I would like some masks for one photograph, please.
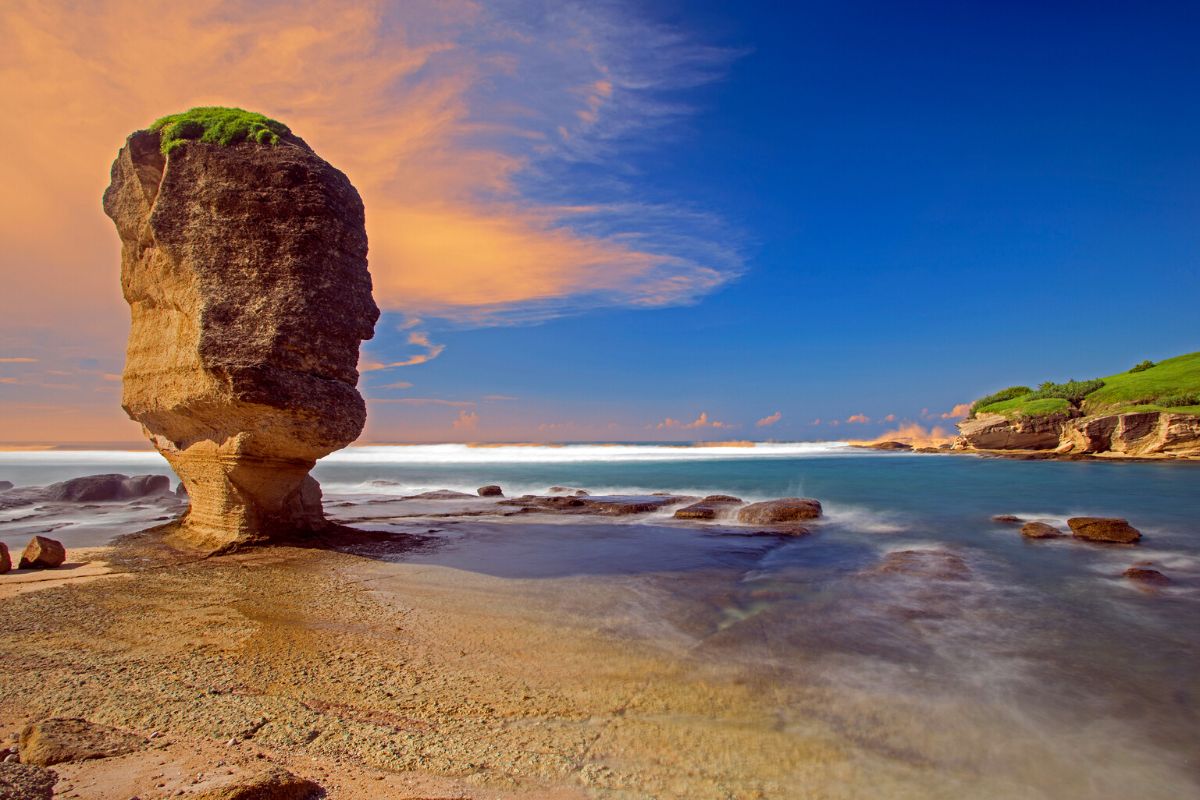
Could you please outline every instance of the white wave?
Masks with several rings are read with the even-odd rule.
[[[476,446],[461,444],[362,446],[352,446],[323,458],[321,463],[340,464],[467,464],[522,463],[640,462],[655,461],[707,461],[746,459],[813,457],[865,452],[852,448],[847,442],[805,442],[801,443],[754,443],[712,446],[606,444],[550,445],[498,445]]]
[[[121,465],[140,466],[161,471],[168,467],[165,460],[158,452],[151,450],[138,451],[134,450],[14,450],[0,452],[0,465],[38,466],[83,465]]]

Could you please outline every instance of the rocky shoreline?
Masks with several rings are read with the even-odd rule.
[[[958,423],[959,435],[953,445],[954,450],[996,454],[1016,453],[1019,458],[1043,453],[1048,457],[1073,459],[1079,457],[1114,459],[1200,459],[1200,416],[1153,411],[1102,415],[1056,414],[1034,417],[1009,417],[999,414],[982,413]]]

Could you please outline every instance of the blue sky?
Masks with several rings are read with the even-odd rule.
[[[1137,361],[1197,350],[1200,288],[1200,110],[1195,101],[1200,65],[1200,7],[1193,5],[795,3],[787,6],[674,3],[658,8],[658,18],[733,54],[724,77],[678,95],[696,111],[664,131],[661,144],[623,151],[622,191],[642,202],[671,204],[720,219],[725,241],[743,257],[742,275],[692,304],[667,309],[585,309],[535,325],[477,328],[428,321],[445,350],[436,360],[405,370],[409,395],[478,402],[485,393],[512,396],[518,401],[481,401],[479,426],[538,436],[522,419],[574,424],[580,438],[599,434],[587,426],[617,421],[622,438],[822,438],[842,434],[850,414],[918,420],[1006,384],[1112,373]],[[636,430],[668,417],[689,421],[703,411],[737,429]],[[757,429],[752,422],[779,410],[783,417],[774,427]],[[811,421],[844,420],[840,432]],[[446,410],[406,411],[426,419]],[[861,425],[873,435],[887,425]]]
[[[893,3],[541,2],[533,0],[312,0],[183,4],[157,0],[100,0],[87,4],[17,0],[0,8],[0,100],[40,124],[0,126],[0,149],[13,154],[0,205],[0,440],[134,440],[141,435],[119,408],[128,310],[120,296],[118,239],[98,206],[112,159],[125,136],[161,116],[197,105],[238,105],[281,119],[351,178],[365,200],[375,298],[385,313],[360,365],[370,409],[366,440],[629,440],[870,438],[903,423],[950,426],[953,407],[1005,385],[1109,374],[1136,363],[1200,349],[1200,224],[1200,5],[1193,3]],[[73,129],[83,118],[90,127],[66,149],[44,131]],[[189,63],[170,75],[145,72],[145,63]]]

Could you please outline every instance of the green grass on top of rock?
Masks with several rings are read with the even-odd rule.
[[[290,133],[289,128],[282,123],[258,113],[238,108],[214,107],[197,107],[184,112],[162,117],[151,124],[150,130],[161,132],[161,152],[168,154],[188,141],[198,141],[224,145],[230,145],[248,141],[268,145],[276,145],[281,137]]]
[[[1073,408],[1087,414],[1123,413],[1133,411],[1168,411],[1200,415],[1200,351],[1156,362],[1144,361],[1128,371],[1090,381],[1045,382],[1035,391],[1022,387],[1012,387],[979,400],[972,406],[972,416],[978,413],[998,413],[1010,417],[1033,417],[1066,412]]]

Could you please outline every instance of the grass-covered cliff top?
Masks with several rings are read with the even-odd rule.
[[[1179,356],[1156,363],[1145,361],[1122,373],[1085,381],[1047,382],[1035,389],[1023,386],[1014,386],[980,399],[972,407],[972,416],[981,413],[998,413],[1010,417],[1027,417],[1074,411],[1089,415],[1138,411],[1168,411],[1200,415],[1200,352]]]
[[[166,154],[188,141],[200,141],[223,145],[231,145],[246,141],[255,142],[266,145],[276,145],[281,137],[290,133],[289,128],[282,123],[258,113],[238,108],[214,107],[197,107],[184,112],[162,117],[151,124],[150,130],[161,132],[161,151]]]

